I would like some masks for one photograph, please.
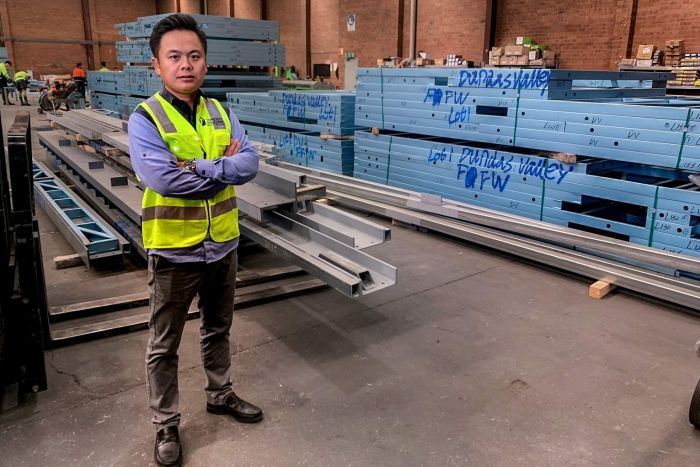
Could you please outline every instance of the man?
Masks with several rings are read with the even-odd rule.
[[[206,388],[207,412],[231,416],[238,421],[252,423],[263,419],[261,409],[241,399],[234,393],[231,382],[229,333],[233,312],[239,230],[234,185],[242,184],[254,178],[258,169],[258,156],[234,114],[226,112],[216,100],[207,98],[200,91],[206,72],[206,37],[192,17],[174,13],[156,24],[150,38],[153,67],[162,80],[164,88],[139,106],[129,119],[129,149],[134,170],[145,188],[142,205],[142,229],[144,245],[148,250],[148,280],[151,315],[146,361],[149,401],[157,431],[154,456],[159,465],[179,465],[182,457],[178,428],[180,417],[178,406],[177,352],[188,309],[195,295],[199,297],[201,349],[207,383]]]
[[[7,68],[8,65],[12,67],[12,62],[7,59],[4,63],[0,63],[0,86],[2,95],[3,105],[15,105],[9,99],[8,93],[6,88],[12,83],[12,79]]]
[[[76,66],[72,71],[71,75],[73,80],[78,84],[79,90],[82,96],[85,97],[85,93],[86,73],[82,67],[82,63],[78,62]]]
[[[18,91],[19,98],[21,105],[25,106],[29,106],[27,98],[27,89],[30,76],[27,72],[23,71],[17,71],[14,76],[15,85]]]
[[[105,61],[101,61],[101,68],[98,70],[102,72],[105,71],[110,71]]]

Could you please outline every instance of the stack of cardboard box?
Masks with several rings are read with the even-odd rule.
[[[665,42],[665,66],[679,66],[684,54],[684,40],[670,40]]]
[[[636,67],[651,67],[653,64],[653,58],[656,46],[652,44],[643,44],[639,46],[636,58]]]
[[[545,47],[547,46],[535,44],[531,37],[524,36],[516,37],[516,44],[503,47],[493,47],[489,52],[489,66],[496,66],[513,67],[526,66],[554,67],[556,54]]]

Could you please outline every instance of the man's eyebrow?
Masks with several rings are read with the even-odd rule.
[[[174,53],[178,53],[182,54],[183,53],[181,50],[175,49],[170,49],[166,52],[167,54]],[[202,53],[202,50],[200,49],[192,49],[188,54],[194,53],[194,52],[198,53]]]

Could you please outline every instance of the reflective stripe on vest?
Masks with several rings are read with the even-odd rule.
[[[160,125],[163,129],[165,133],[176,133],[177,131],[174,125],[169,118],[161,102],[154,96],[153,96],[148,99],[145,102],[155,115]]]

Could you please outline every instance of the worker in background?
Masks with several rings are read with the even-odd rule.
[[[7,66],[12,66],[12,62],[7,59],[4,63],[0,63],[0,88],[1,88],[3,104],[6,105],[15,105],[9,99],[7,87],[12,83],[12,79],[9,73]]]
[[[82,96],[85,97],[85,91],[86,75],[85,71],[82,67],[82,63],[78,62],[76,66],[72,71],[72,79],[78,84],[79,90]]]
[[[27,99],[27,90],[30,76],[27,72],[23,71],[17,71],[14,76],[15,86],[18,92],[19,98],[21,105],[26,106],[30,105]]]
[[[101,64],[101,68],[98,70],[102,72],[105,71],[110,71],[105,61],[102,61]]]
[[[191,15],[173,14],[158,22],[150,35],[153,68],[163,81],[163,89],[139,105],[128,120],[129,150],[134,170],[145,188],[142,203],[142,234],[145,247],[148,251],[148,283],[150,303],[149,338],[146,353],[147,385],[150,405],[156,430],[154,457],[158,465],[180,465],[182,453],[178,428],[181,416],[178,404],[178,349],[191,302],[197,295],[200,315],[201,352],[207,383],[205,388],[207,413],[232,416],[238,422],[253,423],[263,419],[263,410],[239,397],[234,391],[231,378],[231,353],[229,335],[233,316],[239,230],[235,186],[253,180],[258,170],[258,155],[232,111],[226,111],[218,101],[204,96],[200,90],[207,70],[206,57],[207,39]]]
[[[297,80],[298,78],[294,65],[288,66],[285,72],[285,80]]]

